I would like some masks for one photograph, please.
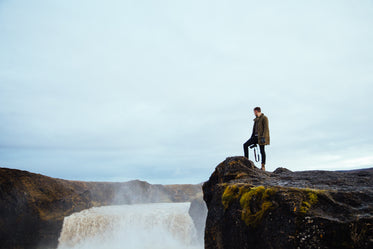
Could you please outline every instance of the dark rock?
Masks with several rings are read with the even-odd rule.
[[[280,167],[278,168],[272,173],[277,174],[289,174],[294,173],[288,169]]]
[[[265,248],[278,249],[318,249],[345,249],[350,248],[373,249],[373,169],[359,170],[347,172],[314,171],[292,172],[285,169],[278,169],[275,173],[264,172],[254,167],[252,162],[242,157],[232,157],[218,165],[208,181],[203,185],[204,199],[208,208],[205,235],[205,249],[261,249]]]
[[[4,168],[0,168],[0,249],[14,249],[37,249],[56,248],[64,217],[90,207],[107,205],[158,202],[181,202],[190,201],[201,194],[201,185],[152,185],[146,182],[136,180],[122,183],[106,182],[93,182],[71,181],[53,178],[24,171]]]

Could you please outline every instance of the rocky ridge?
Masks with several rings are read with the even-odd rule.
[[[256,168],[252,162],[243,157],[231,157],[218,165],[208,181],[203,185],[204,199],[208,208],[205,235],[205,249],[261,249],[265,248],[278,249],[343,249],[352,248],[369,249],[373,248],[373,169],[360,170],[343,172],[317,171],[292,172],[284,168],[280,168],[273,172],[264,172]]]

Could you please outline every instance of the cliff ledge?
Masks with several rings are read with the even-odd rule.
[[[231,157],[218,165],[208,181],[203,185],[204,199],[208,208],[205,235],[205,249],[261,249],[265,248],[278,249],[345,249],[352,248],[369,249],[373,248],[373,169],[359,170],[343,172],[317,171],[292,172],[281,167],[272,173],[262,171],[256,168],[252,162],[243,157]]]

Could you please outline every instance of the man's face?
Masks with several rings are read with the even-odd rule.
[[[254,110],[254,114],[257,118],[258,117],[258,113],[260,113],[256,110]]]

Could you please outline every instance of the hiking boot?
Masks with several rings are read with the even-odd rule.
[[[262,164],[261,166],[261,170],[265,171],[265,164]]]

